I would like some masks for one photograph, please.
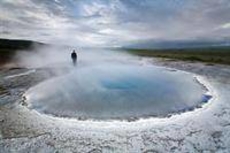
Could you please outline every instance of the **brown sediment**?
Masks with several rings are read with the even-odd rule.
[[[10,62],[8,63],[0,64],[0,69],[21,69],[25,67],[21,67],[19,64],[11,62]]]

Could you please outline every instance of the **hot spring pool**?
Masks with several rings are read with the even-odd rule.
[[[205,102],[207,102],[211,97],[206,96],[207,89],[202,85],[190,74],[179,71],[173,71],[163,68],[153,66],[127,65],[108,65],[101,65],[78,68],[66,75],[48,80],[37,85],[29,89],[25,94],[28,105],[29,108],[34,109],[42,113],[63,117],[69,117],[81,119],[96,119],[100,120],[113,119],[133,119],[153,116],[158,117],[167,116],[174,113],[183,112],[187,110],[191,110]]]

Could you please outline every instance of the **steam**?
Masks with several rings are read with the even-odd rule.
[[[169,114],[191,110],[210,99],[202,101],[203,97],[206,92],[202,85],[194,81],[193,75],[177,71],[173,72],[166,69],[152,66],[146,66],[127,64],[112,64],[107,63],[107,65],[86,66],[61,77],[57,77],[53,79],[43,82],[29,89],[25,94],[29,108],[37,110],[42,113],[51,114],[64,117],[103,119],[126,119],[151,116],[166,116]]]
[[[69,57],[68,56],[71,51],[66,48],[62,47],[58,47],[50,46],[48,47],[36,47],[30,50],[28,50],[18,51],[15,57],[16,60],[19,65],[19,66],[29,68],[39,68],[50,67],[54,67],[61,64],[66,66],[69,61]]]
[[[77,52],[78,58],[78,67],[89,65],[93,65],[97,64],[98,65],[106,63],[124,63],[128,62],[135,61],[136,58],[121,51],[113,51],[110,49],[106,49],[84,48],[79,48],[60,46],[47,46],[43,47],[36,47],[30,50],[18,51],[14,59],[15,59],[20,67],[33,68],[73,68],[72,61],[70,56],[72,51],[74,50]]]
[[[164,115],[192,108],[202,103],[202,95],[206,92],[201,85],[195,82],[193,77],[189,74],[185,74],[181,72],[172,72],[162,68],[158,68],[148,64],[144,65],[135,57],[120,51],[114,51],[110,49],[76,48],[61,46],[45,46],[41,47],[37,47],[32,50],[18,52],[16,57],[20,65],[28,68],[35,69],[50,70],[59,76],[51,79],[48,74],[49,79],[29,89],[25,94],[28,103],[30,108],[45,112],[59,116],[99,118],[115,117],[136,117],[144,115]],[[76,49],[78,56],[77,66],[72,65],[71,52]],[[142,107],[142,111],[138,110]]]

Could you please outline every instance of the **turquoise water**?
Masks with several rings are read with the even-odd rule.
[[[179,71],[172,71],[162,68],[151,66],[146,66],[122,64],[117,64],[115,65],[100,65],[77,68],[71,73],[64,76],[52,79],[44,82],[28,90],[26,94],[27,101],[30,103],[30,108],[35,109],[42,113],[51,114],[56,116],[69,117],[88,119],[121,119],[136,118],[154,116],[166,116],[175,113],[190,110],[204,102],[208,102],[207,97],[205,97],[206,89],[190,74]]]

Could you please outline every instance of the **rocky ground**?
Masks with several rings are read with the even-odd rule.
[[[0,74],[0,152],[19,152],[23,153],[28,152],[95,152],[93,153],[102,152],[143,152],[147,153],[154,152],[220,152],[230,152],[230,80],[230,66],[220,65],[208,65],[200,63],[192,63],[177,61],[165,61],[154,59],[140,58],[142,64],[151,62],[156,65],[178,69],[194,73],[202,76],[213,91],[214,97],[211,102],[207,103],[203,107],[191,112],[175,115],[169,118],[157,118],[141,119],[135,122],[117,121],[109,121],[105,122],[93,121],[79,121],[71,119],[58,118],[37,113],[36,111],[30,110],[24,105],[22,96],[25,90],[34,85],[46,79],[56,75],[49,69],[1,69]]]

